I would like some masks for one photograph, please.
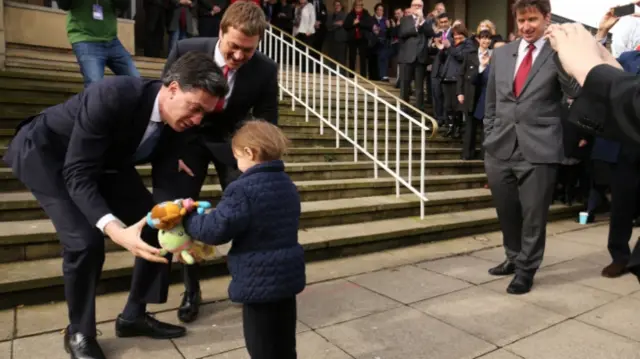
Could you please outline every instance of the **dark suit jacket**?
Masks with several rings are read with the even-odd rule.
[[[252,111],[253,117],[263,119],[277,125],[278,115],[278,83],[277,78],[278,68],[276,63],[261,53],[257,51],[253,57],[236,72],[234,84],[231,95],[223,112],[209,114],[205,116],[200,127],[184,134],[192,140],[198,134],[204,136],[204,140],[208,142],[226,142],[230,136],[241,122],[247,119]],[[188,52],[194,51],[207,53],[213,57],[218,39],[214,38],[192,38],[179,41],[168,56],[163,73],[180,57]]]
[[[369,40],[373,35],[373,27],[375,23],[374,19],[369,13],[366,9],[363,9],[360,20],[359,24],[354,24],[356,17],[355,11],[350,11],[347,15],[344,21],[343,26],[347,33],[347,41],[351,42],[356,40],[356,28],[359,28],[362,41],[363,40]]]
[[[465,54],[459,74],[457,85],[457,95],[464,95],[464,103],[462,106],[465,112],[470,113],[476,108],[478,99],[481,93],[476,85],[480,63],[478,55],[477,46],[476,51],[470,52]]]
[[[22,122],[4,157],[5,162],[12,167],[15,175],[19,178],[33,191],[49,191],[57,180],[47,174],[61,173],[64,184],[60,184],[59,188],[66,187],[70,197],[90,223],[97,223],[100,218],[111,212],[105,200],[99,192],[97,180],[105,170],[131,168],[133,156],[142,139],[150,119],[154,103],[161,86],[161,82],[141,79],[134,77],[117,76],[105,79],[88,87],[82,92],[72,97],[63,103],[46,109],[40,114]],[[173,131],[165,126],[163,136]]]
[[[585,81],[580,95],[571,106],[570,121],[578,125],[585,130],[595,135],[628,143],[631,147],[640,145],[640,93],[638,89],[638,78],[636,74],[627,73],[608,65],[598,65],[590,71]]]
[[[491,65],[488,65],[484,71],[480,74],[477,74],[472,84],[476,87],[476,91],[480,93],[477,101],[477,105],[473,114],[476,119],[482,120],[484,117],[485,109],[486,91],[490,73],[491,69]]]
[[[398,28],[398,36],[400,40],[400,46],[398,56],[398,63],[403,63],[407,64],[415,62],[426,65],[428,57],[427,50],[428,39],[434,35],[434,32],[430,22],[426,21],[421,26],[416,29],[416,23],[413,16],[406,16],[400,19],[400,24]]]

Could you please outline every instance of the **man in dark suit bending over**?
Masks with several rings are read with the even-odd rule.
[[[214,112],[205,116],[201,126],[185,132],[173,148],[183,148],[178,152],[174,152],[175,157],[173,161],[167,161],[162,173],[172,173],[161,178],[164,182],[154,194],[156,201],[172,200],[176,198],[198,198],[207,173],[209,163],[213,162],[221,185],[223,189],[240,174],[232,153],[229,139],[237,125],[248,117],[251,110],[253,116],[277,124],[278,112],[278,99],[277,64],[263,54],[256,51],[267,25],[263,10],[253,2],[237,2],[228,7],[221,21],[219,38],[193,38],[179,41],[168,56],[165,71],[178,59],[189,51],[204,52],[222,68],[229,84],[229,92],[224,101],[220,101]],[[183,266],[185,292],[178,313],[179,319],[184,322],[190,322],[197,319],[201,298],[197,265]]]
[[[116,335],[120,337],[145,336],[162,339],[179,337],[185,334],[185,328],[157,321],[146,313],[146,303],[166,303],[168,289],[169,259],[158,255],[157,231],[145,226],[144,217],[154,204],[151,193],[147,190],[135,168],[137,164],[152,162],[154,182],[163,174],[155,168],[169,151],[166,142],[170,137],[200,123],[205,113],[213,111],[219,99],[226,95],[228,87],[220,69],[208,55],[192,53],[175,62],[159,82],[121,76],[108,78],[87,88],[64,103],[51,107],[21,123],[4,159],[18,179],[28,187],[52,221],[63,247],[63,272],[70,324],[66,331],[63,345],[72,358],[106,358],[96,340],[95,294],[105,257],[105,235],[137,256],[132,276],[131,289],[127,305],[116,321]]]

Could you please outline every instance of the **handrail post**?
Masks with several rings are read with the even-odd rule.
[[[320,74],[320,89],[319,93],[320,111],[317,111],[320,113],[320,117],[324,119],[324,66],[323,57],[320,56],[319,60]],[[324,133],[324,122],[320,120],[320,134],[323,135]],[[315,79],[315,75],[314,73],[314,77]]]
[[[305,62],[305,79],[306,77],[305,84],[305,100],[306,104],[305,109],[305,121],[308,122],[309,120],[309,70],[310,72],[309,65],[309,47],[306,47],[305,51],[305,55],[306,55],[304,60]]]

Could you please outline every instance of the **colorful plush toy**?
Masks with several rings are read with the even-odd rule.
[[[188,264],[194,264],[195,260],[191,253],[204,260],[214,258],[216,254],[214,246],[210,246],[198,241],[194,241],[186,232],[182,224],[183,217],[195,209],[200,214],[204,213],[205,209],[211,208],[211,203],[204,201],[197,202],[190,199],[180,200],[165,202],[155,205],[147,216],[147,224],[151,227],[159,229],[158,236],[159,243],[162,249],[160,255],[165,255],[171,253],[178,255]]]

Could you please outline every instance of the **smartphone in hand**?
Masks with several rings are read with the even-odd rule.
[[[621,17],[634,14],[635,12],[635,3],[631,3],[631,4],[624,5],[612,8],[614,17]]]

